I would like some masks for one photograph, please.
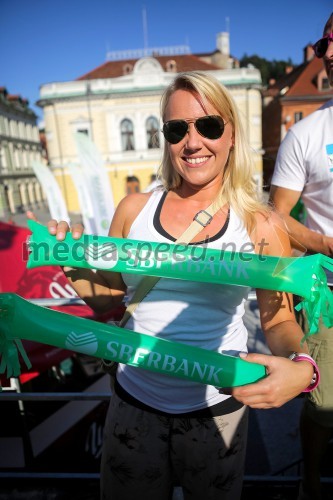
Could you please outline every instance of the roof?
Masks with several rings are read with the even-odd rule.
[[[167,63],[173,60],[176,64],[176,72],[182,72],[192,70],[200,70],[205,71],[222,69],[220,67],[206,62],[194,55],[185,54],[187,55],[153,56],[161,65],[166,72],[167,70]],[[87,73],[77,78],[77,80],[112,78],[123,76],[127,72],[123,70],[127,66],[134,67],[135,63],[140,59],[128,59],[126,60],[108,61]]]
[[[323,91],[318,89],[317,82],[316,80],[318,75],[323,69],[323,61],[315,57],[304,66],[303,70],[299,76],[295,80],[293,84],[290,88],[286,95],[290,96],[299,95],[297,96],[306,95],[322,95]]]
[[[25,98],[18,94],[9,94],[5,86],[0,86],[0,102],[2,106],[11,107],[12,110],[19,112],[23,112],[28,114],[34,117],[37,117],[33,111],[29,106],[29,101]]]
[[[280,93],[283,89],[287,89],[282,96],[290,98],[296,96],[323,96],[324,92],[317,87],[317,76],[323,69],[323,61],[315,57],[303,63],[295,68],[289,73],[284,75],[271,85],[268,86],[264,94],[274,96]],[[331,90],[327,92],[332,92]]]
[[[17,102],[28,105],[29,104],[27,99],[26,98],[22,98],[19,94],[7,94],[7,96],[6,96],[8,101]]]
[[[266,93],[273,95],[277,94],[283,89],[287,87],[291,88],[302,73],[307,63],[304,63],[294,68],[290,73],[289,73],[282,76],[272,84],[267,87]]]

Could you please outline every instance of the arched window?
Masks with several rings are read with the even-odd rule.
[[[146,124],[147,148],[150,149],[158,148],[160,147],[159,138],[159,132],[158,121],[154,116],[153,118],[152,116],[147,119]]]
[[[121,123],[121,134],[122,150],[125,151],[130,151],[135,150],[134,139],[134,134],[133,123],[128,119],[124,119]]]

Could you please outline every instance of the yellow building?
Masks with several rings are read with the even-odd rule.
[[[53,171],[62,187],[69,211],[74,212],[79,211],[77,196],[67,168],[68,164],[78,162],[74,138],[74,133],[79,131],[87,134],[93,141],[103,157],[116,203],[128,192],[138,189],[145,190],[150,183],[160,164],[164,138],[160,130],[161,126],[159,104],[162,93],[178,72],[189,70],[198,70],[210,72],[231,91],[241,114],[254,153],[257,172],[256,179],[260,189],[262,180],[261,79],[259,71],[253,68],[237,68],[234,60],[230,56],[222,58],[225,68],[220,67],[208,61],[218,61],[217,53],[221,52],[217,49],[212,55],[206,54],[196,56],[191,54],[151,55],[121,59],[119,53],[105,63],[74,81],[49,83],[41,86],[39,105],[43,108],[48,154]]]

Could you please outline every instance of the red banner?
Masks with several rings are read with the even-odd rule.
[[[27,247],[26,243],[30,233],[28,229],[0,222],[0,292],[13,292],[25,298],[66,298],[75,297],[76,294],[69,284],[61,269],[57,266],[47,267],[42,267],[30,270],[26,269],[27,253]],[[83,306],[82,315],[91,315],[91,311],[87,306]]]
[[[11,292],[15,293],[26,299],[65,298],[78,297],[59,266],[52,266],[30,269],[26,269],[27,253],[27,240],[30,234],[30,230],[12,224],[8,224],[0,221],[0,293]],[[68,357],[72,354],[68,351],[31,342],[24,342],[25,348],[35,371],[42,371]],[[105,321],[111,317],[95,317],[93,311],[86,305],[66,305],[52,308],[66,313],[101,321]],[[113,312],[112,318],[118,319],[116,315],[122,315],[123,310]]]

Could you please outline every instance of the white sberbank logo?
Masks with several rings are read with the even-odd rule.
[[[88,264],[99,269],[104,269],[108,270],[113,268],[117,264],[118,260],[118,253],[116,248],[113,243],[106,243],[100,244],[92,243],[87,246],[85,252],[85,258]]]
[[[76,333],[72,331],[67,337],[65,343],[66,348],[83,353],[89,355],[93,355],[97,352],[98,346],[97,339],[93,332],[80,333]]]

